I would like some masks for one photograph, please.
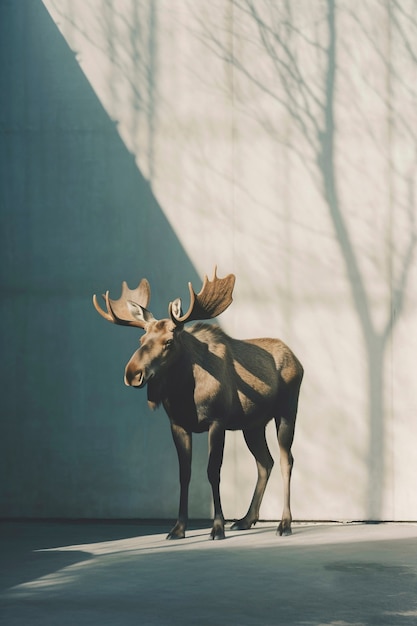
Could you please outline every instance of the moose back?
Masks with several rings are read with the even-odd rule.
[[[245,441],[256,462],[258,473],[254,494],[246,515],[232,525],[232,530],[248,529],[257,522],[262,499],[274,463],[266,442],[265,429],[269,420],[275,420],[279,446],[284,502],[282,517],[277,532],[281,535],[291,534],[290,483],[294,459],[291,451],[303,368],[291,350],[279,339],[263,338],[244,340],[233,339],[216,326],[199,322],[189,327],[184,326],[187,322],[211,319],[219,315],[231,304],[235,277],[232,273],[224,278],[218,278],[215,269],[212,281],[205,276],[201,291],[197,295],[189,282],[190,304],[188,311],[183,315],[180,298],[169,303],[169,318],[157,320],[148,309],[150,298],[150,287],[147,279],[142,279],[137,288],[132,291],[123,281],[121,297],[117,300],[110,299],[108,291],[104,296],[106,311],[99,306],[96,296],[92,298],[95,308],[104,318],[112,323],[140,328],[145,331],[140,340],[140,347],[134,353],[125,368],[125,384],[136,388],[147,387],[148,404],[152,408],[162,404],[170,420],[171,430],[179,461],[180,495],[178,518],[167,539],[184,538],[188,519],[188,491],[191,473],[192,433],[208,431],[208,463],[207,472],[213,495],[214,515],[211,539],[223,539],[225,522],[220,499],[220,472],[222,464],[226,430],[242,430]]]

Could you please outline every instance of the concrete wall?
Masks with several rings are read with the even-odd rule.
[[[153,314],[164,317],[169,299],[185,295],[188,279],[198,288],[201,276],[218,263],[220,274],[237,273],[234,304],[218,321],[234,336],[278,335],[294,349],[306,368],[294,449],[293,510],[295,519],[417,519],[415,439],[417,435],[413,359],[417,343],[415,246],[416,100],[416,31],[413,2],[306,2],[283,3],[167,0],[82,0],[15,3],[0,1],[1,98],[2,340],[2,474],[1,515],[75,517],[174,517],[177,509],[176,458],[164,413],[149,414],[143,393],[124,388],[122,370],[138,339],[135,331],[108,325],[92,310],[90,295],[108,288],[116,294],[123,278],[132,286],[144,275],[151,281]],[[229,518],[243,515],[251,496],[256,470],[239,432],[228,434],[223,477],[224,510]],[[210,514],[210,499],[205,477],[205,436],[195,437],[195,462],[190,514],[203,517]],[[282,495],[277,464],[261,512],[266,519],[279,517]],[[278,458],[273,429],[268,430],[272,453]]]

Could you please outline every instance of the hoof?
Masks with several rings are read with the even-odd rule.
[[[210,538],[213,540],[221,540],[225,539],[225,533],[223,528],[216,528],[218,529],[213,528],[210,534]]]
[[[284,524],[281,522],[278,527],[277,530],[277,534],[279,534],[279,536],[288,536],[292,535],[291,525]]]
[[[171,531],[168,534],[166,538],[168,540],[174,540],[181,539],[185,538],[185,530],[182,526],[177,524],[177,525],[173,527]]]
[[[233,531],[247,530],[249,529],[257,523],[257,520],[250,522],[244,518],[242,519],[237,521],[232,524],[231,529]]]
[[[185,537],[185,533],[177,533],[169,532],[166,538],[168,540],[175,540],[184,539]]]

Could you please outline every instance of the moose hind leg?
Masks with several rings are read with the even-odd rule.
[[[286,418],[276,419],[276,425],[280,454],[280,462],[283,485],[284,503],[282,517],[281,521],[276,532],[281,536],[289,535],[292,533],[291,528],[292,517],[290,505],[290,488],[291,476],[294,462],[294,458],[291,451],[294,434],[295,420],[290,420]]]
[[[253,497],[246,515],[241,519],[236,521],[231,528],[233,530],[244,530],[248,529],[258,521],[260,507],[267,484],[274,462],[267,445],[265,434],[265,427],[258,428],[244,429],[243,433],[247,446],[254,457],[257,465],[258,475]]]

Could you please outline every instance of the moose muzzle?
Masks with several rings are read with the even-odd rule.
[[[132,375],[125,373],[124,379],[125,385],[130,386],[138,388],[142,387],[145,383],[146,382],[145,380],[142,372],[137,372]]]
[[[127,386],[131,386],[139,388],[143,386],[146,382],[146,378],[143,369],[138,369],[137,365],[132,358],[127,364],[125,370],[124,381]]]

